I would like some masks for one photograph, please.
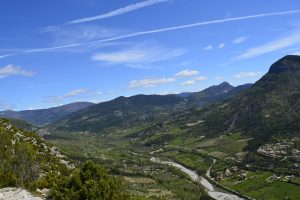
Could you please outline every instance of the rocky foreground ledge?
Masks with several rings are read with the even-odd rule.
[[[34,197],[32,194],[25,190],[20,188],[4,188],[0,189],[0,200],[43,200],[42,198],[38,197]]]

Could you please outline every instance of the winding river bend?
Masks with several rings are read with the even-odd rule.
[[[169,161],[161,161],[159,158],[153,157],[152,156],[151,161],[154,162],[172,166],[180,170],[188,175],[193,181],[197,182],[202,186],[204,187],[207,192],[209,196],[217,200],[246,200],[243,198],[239,197],[236,195],[226,191],[226,192],[221,190],[215,186],[210,183],[207,179],[203,177],[198,175],[195,171],[189,169],[177,163]]]

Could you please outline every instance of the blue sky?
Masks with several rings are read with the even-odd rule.
[[[86,101],[99,102],[109,100],[118,96],[129,96],[137,94],[160,94],[177,93],[185,91],[197,91],[226,80],[234,85],[257,81],[265,73],[273,62],[286,54],[300,54],[300,1],[288,0],[243,0],[143,0],[53,0],[49,1],[31,0],[24,1],[12,0],[1,0],[0,5],[0,22],[1,26],[0,39],[0,110],[12,109],[16,110],[45,108],[77,101]]]

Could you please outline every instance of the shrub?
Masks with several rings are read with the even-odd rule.
[[[53,199],[62,199],[66,200],[77,199],[84,199],[107,200],[122,200],[129,199],[129,195],[125,192],[123,187],[122,180],[112,176],[108,175],[107,171],[102,167],[95,164],[91,161],[87,161],[81,169],[77,169],[72,172],[70,177],[62,176],[58,179],[56,184],[51,189],[50,197]]]

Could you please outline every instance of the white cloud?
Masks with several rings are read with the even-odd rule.
[[[93,55],[91,59],[95,61],[100,61],[105,62],[111,64],[123,64],[127,65],[131,67],[142,67],[143,65],[147,65],[153,63],[170,59],[180,56],[186,53],[185,50],[181,49],[173,49],[157,45],[148,45],[142,44],[144,45],[138,45],[134,47],[127,49],[119,51],[112,52],[106,53],[97,53]]]
[[[213,48],[213,46],[211,45],[209,45],[205,47],[204,50],[212,50]]]
[[[9,65],[8,65],[4,67],[0,68],[0,79],[3,78],[5,78],[11,76],[33,76],[34,74],[33,72],[27,71],[18,66],[16,66],[11,64]]]
[[[199,81],[202,81],[207,80],[207,77],[203,76],[199,76],[201,77],[197,77],[191,80],[188,80],[182,83],[181,84],[181,85],[186,86],[194,85],[195,84]]]
[[[225,47],[225,43],[222,43],[218,45],[218,48],[224,48]]]
[[[207,80],[207,77],[203,76],[199,76],[201,77],[197,77],[193,80],[200,81]]]
[[[215,76],[214,78],[215,80],[219,80],[223,78],[224,77],[219,76]]]
[[[158,79],[149,79],[135,80],[131,81],[129,85],[129,88],[139,88],[143,87],[145,88],[150,87],[154,87],[158,85],[169,83],[176,81],[176,79],[174,78],[162,78]]]
[[[181,85],[186,86],[194,85],[196,82],[195,80],[188,80],[188,81],[181,83]]]
[[[296,45],[300,43],[300,32],[298,29],[298,31],[291,33],[285,36],[273,41],[263,44],[253,48],[248,49],[247,51],[240,55],[232,59],[233,60],[240,60],[247,59],[255,57],[266,54],[280,50]]]
[[[180,72],[175,74],[174,77],[164,78],[144,79],[131,81],[129,84],[129,88],[139,88],[144,87],[142,88],[152,87],[156,87],[154,86],[170,83],[174,82],[178,79],[176,77],[180,78],[184,78],[196,75],[199,73],[197,70],[184,70]],[[199,81],[207,80],[207,77],[203,76],[199,76],[191,80],[189,80],[183,83],[180,84],[182,85],[192,85]]]
[[[60,102],[66,99],[77,96],[84,94],[85,94],[90,90],[86,89],[77,89],[70,91],[62,95],[58,96],[54,96],[46,97],[46,102],[48,102],[55,103]]]
[[[171,1],[169,0],[147,0],[145,1],[129,5],[125,7],[114,10],[107,13],[91,17],[88,17],[75,20],[66,23],[69,24],[75,24],[99,20],[116,16],[120,15],[133,11],[146,7],[151,6],[156,4]]]
[[[98,53],[92,56],[92,60],[99,61],[101,61],[113,63],[136,63],[145,61],[145,60],[147,56],[145,52],[141,52],[136,50],[124,50],[126,51],[107,53]]]
[[[233,77],[238,78],[252,77],[255,77],[261,74],[261,72],[242,72],[238,74]]]
[[[181,77],[181,78],[193,76],[199,74],[199,71],[195,70],[191,70],[185,69],[187,70],[184,70],[175,74],[175,77]]]
[[[247,38],[246,36],[242,36],[242,37],[235,38],[232,42],[234,43],[232,44],[239,44],[244,42],[248,39]]]
[[[84,93],[88,91],[87,89],[75,89],[77,90],[73,90],[65,94],[64,97],[71,97],[76,96],[80,94]]]
[[[96,93],[94,94],[98,95],[102,95],[104,93],[100,91],[96,91]]]

